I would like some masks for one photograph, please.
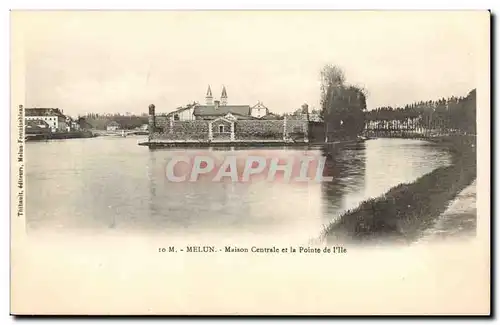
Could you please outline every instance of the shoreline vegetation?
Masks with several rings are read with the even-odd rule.
[[[57,140],[63,139],[86,138],[92,138],[96,135],[87,130],[82,131],[59,132],[50,133],[34,134],[26,134],[25,141],[38,141]]]
[[[342,214],[337,221],[331,224],[324,230],[322,237],[329,243],[347,239],[355,242],[388,239],[405,242],[412,242],[419,238],[422,232],[432,226],[434,222],[447,208],[449,203],[456,198],[461,191],[474,182],[476,178],[476,136],[457,135],[455,136],[445,136],[428,139],[430,145],[441,146],[451,154],[451,164],[447,166],[438,168],[410,183],[404,183],[397,185],[381,196],[364,201],[357,207]]]

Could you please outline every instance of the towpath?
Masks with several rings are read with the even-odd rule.
[[[462,236],[474,236],[476,231],[477,212],[476,211],[476,179],[473,183],[460,192],[454,200],[450,202],[449,206],[441,216],[437,219],[435,224],[424,232],[422,239],[423,241],[449,237]]]

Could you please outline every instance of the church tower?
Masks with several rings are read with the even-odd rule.
[[[227,105],[227,94],[225,86],[223,86],[221,97],[221,105],[223,106]]]
[[[210,86],[209,84],[207,91],[205,99],[206,97],[206,105],[210,105],[209,106],[213,105],[213,99],[212,92]]]

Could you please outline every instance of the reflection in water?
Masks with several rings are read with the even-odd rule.
[[[325,175],[333,177],[332,182],[324,182],[322,185],[323,196],[326,202],[326,212],[324,215],[325,223],[332,221],[342,211],[356,207],[364,197],[365,161],[366,144],[363,142],[358,143],[340,144],[326,146],[323,150],[323,154],[327,159],[325,170]]]
[[[187,151],[153,150],[148,162],[149,176],[149,197],[151,222],[142,227],[146,228],[181,233],[202,233],[206,235],[236,233],[242,236],[274,237],[279,234],[285,238],[296,237],[304,237],[304,234],[315,235],[321,225],[320,183],[298,184],[282,182],[267,182],[262,179],[250,182],[232,182],[227,179],[221,182],[212,182],[210,178],[201,178],[195,182],[172,183],[165,176],[166,162],[176,154],[195,154],[208,155],[205,150]],[[221,159],[228,154],[235,154],[241,158],[249,156],[286,157],[296,154],[296,150],[273,149],[269,150],[238,149],[230,152],[218,150]]]
[[[421,141],[411,140],[382,139],[317,149],[297,148],[276,148],[262,149],[234,148],[227,150],[213,149],[151,150],[137,145],[137,138],[103,138],[27,143],[27,179],[26,188],[27,228],[28,232],[48,230],[65,233],[86,230],[90,232],[105,231],[116,233],[138,233],[151,232],[185,236],[195,235],[199,238],[214,236],[232,236],[236,240],[244,238],[257,238],[271,242],[304,242],[319,235],[323,227],[348,209],[356,207],[364,199],[382,194],[397,184],[410,181],[448,162],[447,155]],[[285,158],[304,154],[327,157],[324,175],[334,177],[332,182],[295,183],[258,181],[233,183],[228,181],[215,183],[207,179],[191,182],[172,183],[165,176],[165,165],[174,155],[201,154],[223,158],[228,155],[275,157]]]
[[[338,145],[324,149],[324,154],[328,157],[329,175],[334,176],[334,181],[330,183],[323,183],[323,196],[326,207],[325,221],[334,222],[346,211],[355,208],[367,199],[380,196],[398,184],[411,182],[421,176],[430,172],[436,168],[449,164],[449,157],[447,153],[430,146],[425,141],[396,139],[377,139],[351,145]]]

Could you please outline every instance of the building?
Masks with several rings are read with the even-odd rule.
[[[265,116],[269,114],[269,109],[263,105],[263,103],[259,101],[256,105],[251,108],[251,114],[253,117],[260,118]]]
[[[119,129],[120,129],[120,125],[115,121],[113,121],[109,122],[106,126],[106,130],[109,131],[115,131]]]
[[[78,131],[80,130],[80,126],[79,123],[72,118],[68,116],[66,118],[67,128],[68,132],[71,131]]]
[[[28,120],[26,121],[25,130],[26,135],[45,134],[49,134],[52,132],[50,127],[48,123],[40,119],[36,120]]]
[[[26,122],[39,120],[43,121],[49,125],[51,132],[68,132],[68,125],[66,116],[57,108],[25,108],[25,118]]]
[[[209,84],[205,97],[205,105],[201,105],[196,102],[190,104],[185,107],[181,107],[167,115],[168,118],[172,117],[176,121],[207,120],[211,120],[226,116],[228,113],[239,119],[258,119],[268,115],[270,110],[259,101],[255,106],[245,105],[228,105],[228,95],[225,86],[223,86],[220,100],[214,100],[214,99],[210,85]]]
[[[189,104],[185,107],[181,107],[177,108],[174,112],[167,114],[168,117],[172,117],[175,120],[185,121],[194,120],[195,118],[193,114],[194,110],[194,107],[198,104],[195,102],[191,104]]]

